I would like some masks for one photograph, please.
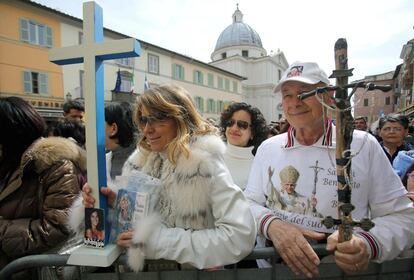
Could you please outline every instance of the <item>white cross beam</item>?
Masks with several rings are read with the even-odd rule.
[[[83,12],[84,20],[83,24],[84,36],[84,43],[81,45],[51,49],[49,52],[49,60],[54,63],[61,65],[80,63],[84,62],[85,78],[85,91],[86,131],[87,167],[88,182],[92,187],[94,196],[100,208],[104,209],[105,213],[105,217],[107,217],[107,206],[106,197],[100,194],[99,188],[103,187],[107,185],[106,176],[105,148],[104,107],[104,75],[103,60],[140,56],[140,45],[138,41],[132,38],[128,39],[107,41],[103,44],[103,25],[102,8],[94,2],[85,2],[83,5]],[[106,224],[105,241],[106,245],[109,235]]]

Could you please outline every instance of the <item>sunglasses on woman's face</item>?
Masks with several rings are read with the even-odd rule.
[[[158,123],[166,121],[169,117],[168,115],[164,113],[159,112],[148,116],[140,116],[139,119],[139,124],[142,126],[146,126],[147,124],[152,125],[150,124]]]
[[[240,120],[235,121],[237,120],[235,120],[231,119],[227,121],[226,126],[227,127],[232,127],[235,123],[239,129],[241,129],[245,130],[250,126],[251,126],[248,122]]]

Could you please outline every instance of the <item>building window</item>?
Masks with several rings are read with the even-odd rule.
[[[364,107],[367,107],[369,105],[368,100],[366,97],[364,100]]]
[[[202,85],[203,83],[203,74],[202,72],[198,70],[194,70],[193,73],[193,81],[194,83]]]
[[[53,47],[53,41],[52,30],[49,26],[30,20],[21,18],[20,21],[20,36],[22,41],[35,45],[46,47]]]
[[[242,50],[242,57],[248,57],[248,50]]]
[[[210,87],[214,87],[214,77],[212,73],[208,73],[208,86]]]
[[[238,85],[237,81],[233,81],[233,92],[237,93],[238,91]]]
[[[217,112],[215,110],[215,101],[212,99],[208,99],[207,102],[207,112],[209,113],[213,113]]]
[[[132,80],[133,78],[132,73],[131,73],[127,71],[121,71],[121,84],[120,91],[123,92],[131,92],[132,86]]]
[[[158,75],[159,73],[159,56],[154,55],[150,54],[148,54],[148,69],[149,73],[156,74]]]
[[[230,83],[229,79],[225,79],[225,90],[230,91]]]
[[[280,81],[282,76],[282,72],[279,68],[278,70],[278,81]]]
[[[221,54],[221,58],[223,59],[227,58],[227,56],[226,52],[225,52]]]
[[[222,77],[218,77],[218,87],[219,89],[223,89],[224,88],[223,83],[223,78]]]
[[[23,74],[24,88],[24,92],[26,93],[43,94],[47,94],[48,92],[48,74],[28,71],[24,71]]]
[[[201,113],[205,112],[204,111],[204,99],[201,97],[195,97],[195,102],[197,110]]]
[[[177,64],[173,64],[172,69],[173,78],[176,79],[180,80],[184,80],[184,67],[181,65]]]
[[[80,45],[84,43],[84,39],[83,32],[79,31],[78,36],[78,44]]]
[[[84,94],[85,80],[84,70],[80,70],[80,98],[84,98]]]
[[[224,102],[220,100],[218,101],[217,102],[217,111],[218,113],[222,113],[224,110]]]
[[[390,105],[391,104],[391,100],[389,96],[385,98],[385,105]]]
[[[121,59],[116,59],[116,63],[120,64],[124,66],[130,67],[134,67],[134,58],[119,58]]]

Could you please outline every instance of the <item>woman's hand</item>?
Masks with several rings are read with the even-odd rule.
[[[127,248],[131,247],[133,243],[132,239],[133,237],[133,231],[124,231],[118,235],[117,243],[120,247]]]
[[[83,205],[84,203],[85,208],[94,208],[95,199],[94,198],[92,195],[92,190],[88,183],[85,183],[82,189]]]
[[[116,199],[116,193],[109,188],[107,187],[102,187],[100,190],[102,194],[104,194],[107,198],[107,200],[108,206],[113,207],[114,204]]]
[[[95,199],[92,194],[92,189],[88,183],[85,183],[85,184],[82,189],[83,205],[84,203],[85,208],[94,208],[95,200]],[[109,188],[107,187],[102,187],[100,190],[102,194],[106,196],[107,200],[108,206],[112,207],[115,201],[116,197],[116,193]]]

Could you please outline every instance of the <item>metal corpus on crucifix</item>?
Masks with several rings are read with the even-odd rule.
[[[100,188],[107,185],[105,154],[104,103],[104,72],[103,61],[113,59],[128,57],[135,57],[140,55],[140,45],[138,41],[132,38],[128,39],[107,41],[103,44],[103,17],[102,8],[94,2],[87,2],[83,4],[83,11],[84,19],[83,23],[84,41],[82,45],[76,46],[64,47],[50,50],[49,55],[49,60],[54,63],[61,65],[80,63],[84,62],[85,78],[85,87],[86,131],[87,169],[88,182],[92,189],[92,193],[99,208],[104,214],[103,220],[105,221],[105,232],[104,237],[93,241],[100,242],[97,245],[107,244],[109,239],[109,230],[107,218],[107,204],[106,197],[100,193]],[[95,247],[102,247],[93,244],[89,244]]]
[[[352,238],[353,227],[359,227],[368,232],[375,224],[366,217],[360,221],[353,221],[351,213],[355,207],[351,203],[351,198],[353,182],[353,178],[351,174],[351,165],[352,155],[351,146],[353,135],[353,118],[351,114],[351,98],[358,88],[365,88],[366,91],[378,89],[384,91],[392,90],[390,86],[378,86],[371,83],[357,82],[359,83],[348,84],[348,77],[352,75],[352,69],[348,69],[347,43],[345,39],[339,38],[335,44],[335,64],[336,68],[330,78],[336,78],[336,86],[329,86],[318,88],[306,93],[301,94],[297,97],[302,100],[313,95],[325,94],[331,91],[335,91],[335,95],[333,99],[335,105],[336,127],[336,160],[338,203],[338,219],[335,219],[330,216],[326,217],[322,222],[328,229],[338,224],[339,236],[339,242],[348,241]],[[348,88],[353,89],[348,96]]]

